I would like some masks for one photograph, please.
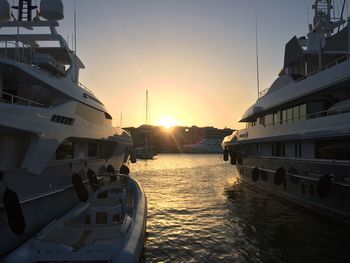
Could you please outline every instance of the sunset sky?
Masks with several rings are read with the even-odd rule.
[[[137,1],[131,0],[77,0],[77,40],[78,54],[87,68],[81,72],[80,81],[90,88],[112,113],[115,125],[119,125],[120,112],[124,113],[122,126],[138,126],[145,123],[145,91],[149,90],[150,124],[158,125],[161,119],[175,119],[173,124],[239,128],[237,121],[246,108],[254,102],[257,96],[256,77],[255,32],[255,9],[258,15],[260,82],[261,90],[266,88],[273,82],[282,66],[285,43],[295,35],[304,35],[307,31],[308,17],[312,21],[312,0],[141,0]],[[73,0],[64,0],[66,18],[61,23],[59,31],[63,36],[69,36],[71,42],[73,30]],[[342,1],[338,0],[337,2],[339,11]],[[345,13],[349,13],[347,7]]]

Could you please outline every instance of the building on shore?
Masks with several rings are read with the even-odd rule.
[[[183,126],[177,126],[170,128],[165,128],[161,126],[143,125],[136,128],[134,127],[129,127],[125,128],[131,135],[133,139],[134,143],[134,147],[137,147],[145,145],[146,139],[148,144],[155,148],[157,153],[184,153],[184,145],[194,144],[205,138],[208,139],[217,139],[222,141],[224,137],[232,133],[235,130],[227,128],[221,129],[210,127],[201,127],[193,126],[189,127]]]

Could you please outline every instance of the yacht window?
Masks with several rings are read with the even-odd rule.
[[[118,222],[122,221],[122,215],[120,214],[116,214],[114,215],[113,216],[113,222]]]
[[[315,154],[316,158],[320,159],[324,159],[345,160],[350,160],[350,139],[343,139],[341,140],[336,140],[316,141],[315,144]]]
[[[298,106],[294,107],[293,108],[293,121],[298,121],[300,118],[300,107]]]
[[[70,141],[67,140],[63,141],[57,149],[56,152],[56,160],[73,159],[74,154],[73,149],[73,143]]]
[[[259,124],[261,125],[265,125],[265,116],[261,117],[259,119]]]
[[[277,112],[273,114],[273,124],[276,125],[280,124],[281,122],[281,116],[280,112]]]
[[[280,143],[276,143],[275,146],[275,150],[276,156],[281,156],[281,144]]]
[[[99,213],[96,213],[96,224],[106,224],[107,222],[107,213],[103,212]]]
[[[98,151],[99,147],[97,146],[100,146],[96,143],[88,143],[88,157],[97,157],[98,155]]]
[[[104,125],[105,123],[105,113],[89,106],[85,105],[79,102],[76,108],[76,114],[82,118],[92,123],[100,125]]]
[[[272,156],[279,157],[285,157],[285,143],[273,143],[272,146]]]
[[[306,104],[302,104],[301,106],[300,104],[300,111],[299,109],[300,115],[300,120],[305,120],[306,118],[306,113],[307,115],[306,108]]]
[[[247,128],[256,126],[256,122],[250,122],[247,124]]]
[[[317,118],[318,115],[316,114],[318,113],[325,110],[324,106],[324,102],[322,101],[310,101],[312,102],[308,102],[307,107],[307,113],[309,118]]]
[[[261,153],[262,151],[262,146],[259,142],[257,145],[256,143],[257,149],[257,153]]]
[[[287,108],[287,122],[290,123],[288,122],[293,122],[293,108],[289,108],[288,110]]]
[[[282,113],[282,122],[283,124],[287,123],[287,110],[283,110]]]
[[[109,114],[105,112],[105,118],[109,120],[112,120],[112,116]]]
[[[296,158],[300,158],[301,156],[301,142],[295,142],[294,145],[294,157]]]

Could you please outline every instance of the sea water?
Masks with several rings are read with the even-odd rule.
[[[157,156],[156,160],[140,161],[130,167],[132,176],[140,182],[147,195],[148,207],[147,237],[142,262],[288,262],[350,262],[350,227],[338,222],[278,200],[249,188],[237,181],[237,175],[234,167],[227,162],[223,162],[221,155],[162,155]]]

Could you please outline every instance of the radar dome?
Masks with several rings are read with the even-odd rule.
[[[61,0],[41,0],[40,5],[40,16],[41,16],[46,19],[51,21],[53,20],[55,21],[60,20],[64,18],[63,9],[63,4]]]
[[[0,0],[0,21],[6,21],[10,20],[10,6],[7,0]]]

